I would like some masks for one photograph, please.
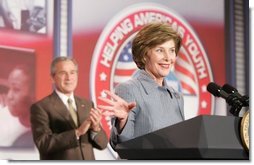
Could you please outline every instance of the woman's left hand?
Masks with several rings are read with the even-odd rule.
[[[120,122],[121,122],[121,125],[124,125],[127,120],[129,112],[136,106],[136,104],[135,102],[131,102],[129,103],[125,101],[125,100],[113,93],[107,90],[103,91],[109,96],[112,98],[99,97],[100,100],[109,104],[110,105],[98,105],[98,109],[99,108],[103,110],[103,115],[108,116],[112,116],[117,117]]]

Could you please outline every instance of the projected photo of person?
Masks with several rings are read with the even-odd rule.
[[[31,133],[30,124],[30,116],[29,109],[32,103],[35,99],[35,66],[33,62],[34,58],[30,53],[23,52],[19,53],[15,50],[13,51],[17,53],[16,55],[12,54],[4,56],[4,53],[1,52],[2,49],[0,47],[0,59],[5,59],[0,62],[1,67],[0,68],[3,72],[0,75],[0,130],[1,134],[0,139],[0,148],[13,147],[13,148],[20,147],[25,148],[30,147],[34,147]],[[14,56],[18,57],[13,62]],[[26,58],[26,60],[21,60],[21,57]]]
[[[0,27],[4,27],[2,28],[17,30],[26,31],[38,33],[46,33],[46,0],[0,0]]]

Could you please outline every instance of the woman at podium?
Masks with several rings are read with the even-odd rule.
[[[177,123],[184,120],[184,114],[183,109],[184,105],[183,96],[169,85],[166,80],[166,77],[174,67],[181,44],[181,37],[169,24],[163,23],[150,23],[143,27],[136,35],[132,43],[132,49],[133,59],[139,69],[132,75],[131,79],[118,85],[115,89],[115,94],[109,91],[105,91],[108,97],[100,97],[99,99],[108,104],[97,106],[102,110],[104,115],[112,117],[112,126],[110,138],[110,143],[113,148],[115,148],[116,144],[129,140]]]

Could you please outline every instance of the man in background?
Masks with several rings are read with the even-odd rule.
[[[94,160],[95,158],[93,148],[96,148],[101,150],[106,148],[108,141],[106,134],[100,124],[102,117],[102,113],[98,110],[94,108],[93,102],[79,97],[73,94],[78,82],[78,64],[74,59],[66,57],[56,57],[51,64],[51,77],[55,88],[52,93],[41,100],[32,105],[31,110],[31,123],[34,141],[40,153],[40,159],[47,160]]]

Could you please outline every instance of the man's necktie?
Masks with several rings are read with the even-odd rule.
[[[69,111],[74,122],[77,127],[78,125],[78,123],[77,114],[72,104],[73,100],[69,98],[68,101],[67,99]]]

